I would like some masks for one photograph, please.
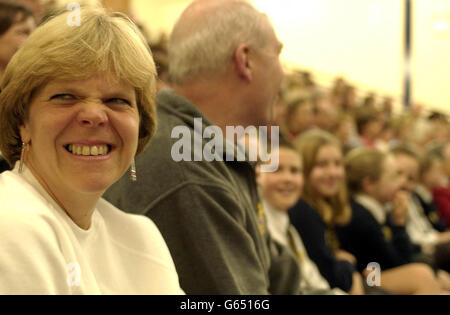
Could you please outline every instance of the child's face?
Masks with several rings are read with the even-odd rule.
[[[279,210],[286,211],[290,209],[298,200],[300,198],[303,187],[303,177],[302,162],[299,154],[292,149],[281,147],[279,150],[279,166],[277,171],[269,173],[270,172],[260,173],[258,176],[258,182],[263,198],[272,206]]]
[[[379,135],[380,135],[382,128],[382,123],[380,120],[376,119],[367,123],[367,124],[364,128],[364,136],[369,139],[372,140],[376,140]]]
[[[315,165],[312,170],[308,179],[313,190],[317,192],[321,196],[327,198],[332,197],[339,193],[341,187],[344,183],[345,177],[345,173],[342,153],[340,148],[333,144],[329,144],[319,148],[316,158]]]
[[[402,189],[408,192],[412,192],[417,184],[419,173],[419,162],[414,158],[408,155],[404,154],[397,154],[395,158],[399,175],[404,178]]]
[[[307,102],[307,103],[300,105],[295,111],[292,117],[289,118],[289,128],[291,132],[296,134],[310,128],[314,125],[314,118],[313,107],[311,103]]]
[[[350,119],[346,119],[346,120],[340,122],[339,126],[338,127],[335,131],[335,135],[338,137],[342,144],[347,144],[349,140],[352,135],[354,129],[354,125],[352,121]]]
[[[439,159],[435,159],[431,164],[428,170],[425,171],[422,175],[422,183],[427,187],[430,189],[436,188],[442,186],[445,181],[445,178],[443,166],[443,162]]]
[[[406,176],[400,176],[396,161],[392,155],[388,155],[384,161],[383,166],[382,173],[378,181],[374,182],[374,188],[372,196],[376,199],[383,204],[393,201],[396,194],[399,191],[406,181]]]

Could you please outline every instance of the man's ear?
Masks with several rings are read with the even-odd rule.
[[[240,45],[239,45],[234,54],[234,60],[235,68],[239,76],[240,77],[250,82],[252,79],[252,64],[249,57],[250,49],[246,44],[242,44]]]

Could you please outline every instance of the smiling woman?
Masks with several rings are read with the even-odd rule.
[[[0,104],[0,148],[13,170],[0,174],[0,250],[3,254],[0,263],[0,293],[79,294],[123,293],[172,294],[182,293],[170,253],[156,226],[147,218],[125,214],[101,198],[104,191],[122,176],[131,165],[135,155],[143,151],[153,134],[156,126],[154,102],[156,86],[156,71],[150,51],[135,25],[123,14],[108,14],[97,8],[82,8],[80,26],[74,28],[66,24],[69,11],[55,16],[36,30],[13,57],[7,68],[1,85]]]

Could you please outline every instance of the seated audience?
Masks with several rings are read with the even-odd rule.
[[[444,184],[440,187],[434,188],[433,193],[433,197],[440,216],[443,219],[447,226],[450,226],[450,140],[438,146],[434,149],[436,154],[440,156],[442,160],[442,164],[444,180]]]
[[[445,185],[445,177],[443,174],[443,164],[442,157],[435,152],[434,148],[426,151],[420,158],[420,171],[418,181],[413,193],[416,198],[420,203],[426,217],[432,225],[434,229],[440,232],[444,232],[447,228],[445,221],[441,217],[437,209],[433,196],[433,191],[442,187]]]
[[[406,223],[406,229],[412,242],[421,246],[422,252],[433,257],[433,265],[439,269],[444,269],[450,273],[450,231],[440,232],[436,230],[426,217],[425,212],[416,196],[413,193],[416,186],[419,175],[419,159],[417,154],[412,150],[406,146],[400,146],[391,150],[395,158],[396,164],[400,174],[407,178],[402,187],[403,190],[408,193],[408,219]]]
[[[406,232],[405,225],[408,213],[408,203],[407,194],[401,190],[402,185],[406,178],[398,175],[395,161],[393,156],[376,150],[365,148],[352,150],[345,159],[348,186],[353,196],[351,204],[352,210],[352,218],[349,224],[338,229],[339,240],[343,248],[354,254],[358,262],[358,269],[363,271],[369,263],[376,262],[382,270],[381,277],[383,286],[395,292],[397,287],[401,287],[403,292],[416,294],[431,293],[429,290],[439,285],[441,289],[450,289],[446,272],[442,272],[442,278],[447,280],[440,283],[427,265],[419,263],[413,263],[413,256],[418,249],[411,242]],[[388,211],[387,205],[392,203],[392,209]]]
[[[357,269],[358,263],[357,258],[352,254],[342,249],[338,236],[339,229],[352,221],[352,211],[348,198],[342,152],[338,140],[330,134],[319,130],[311,130],[298,139],[298,145],[303,157],[306,183],[303,198],[290,212],[292,222],[302,237],[309,255],[315,261],[324,277],[329,281],[340,281],[341,286],[346,285],[347,289],[359,284],[360,290],[364,292],[361,276]],[[415,265],[381,272],[381,288],[393,294],[435,294],[440,292],[439,286],[433,275],[432,269],[425,265]],[[410,274],[415,274],[417,277],[405,277]]]
[[[407,232],[413,243],[422,246],[422,251],[426,253],[433,253],[436,245],[450,242],[450,232],[439,232],[434,228],[426,216],[425,212],[416,196],[412,195],[416,187],[419,175],[419,157],[416,152],[415,152],[406,146],[398,146],[391,150],[395,158],[396,164],[400,174],[406,177],[406,180],[401,188],[409,194],[408,211],[408,219],[406,225]]]
[[[350,223],[338,231],[339,237],[342,247],[355,255],[358,261],[358,270],[362,271],[371,262],[376,262],[385,270],[405,264],[411,261],[415,250],[406,232],[405,226],[407,215],[408,202],[406,193],[401,190],[402,183],[405,179],[398,176],[394,157],[380,151],[366,148],[358,148],[347,154],[345,162],[348,187],[352,195],[351,205],[352,209],[352,219]],[[392,202],[394,206],[389,213],[386,205]]]
[[[66,22],[69,12],[62,13],[39,27],[12,58],[5,71],[0,94],[0,148],[13,170],[0,174],[0,294],[181,294],[177,273],[166,244],[155,224],[146,217],[126,214],[101,198],[103,192],[131,167],[131,177],[135,179],[134,156],[142,152],[154,133],[156,125],[155,109],[156,71],[151,54],[137,28],[125,15],[107,14],[102,10],[85,7],[81,11],[81,24],[77,27],[69,27]]]
[[[302,198],[289,212],[290,220],[301,236],[308,254],[318,267],[323,277],[327,280],[331,287],[337,287],[351,294],[364,294],[364,288],[362,276],[356,269],[354,256],[340,249],[335,229],[335,225],[344,225],[350,221],[350,208],[348,204],[343,165],[341,146],[337,139],[324,131],[317,129],[308,131],[296,140],[296,145],[302,155],[305,183]]]
[[[279,149],[271,154],[279,154],[279,165],[277,171],[273,172],[257,172],[257,180],[262,198],[263,209],[267,219],[268,229],[274,240],[290,249],[298,259],[301,272],[301,282],[300,284],[301,292],[305,294],[345,294],[342,290],[335,288],[331,290],[329,283],[323,278],[314,262],[309,258],[300,235],[290,223],[288,214],[288,210],[299,200],[303,186],[303,180],[302,161],[300,156],[293,145],[285,140],[280,138]]]

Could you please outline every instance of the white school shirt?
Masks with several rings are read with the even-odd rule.
[[[295,227],[291,225],[288,214],[276,209],[263,200],[263,207],[267,222],[267,225],[269,232],[273,239],[282,245],[296,252],[301,273],[301,280],[300,287],[302,292],[327,291],[331,294],[341,295],[345,295],[345,292],[337,288],[331,289],[329,284],[321,274],[316,265],[309,257],[300,236]],[[289,234],[291,235],[293,243],[291,247],[289,238]],[[295,249],[291,248],[295,245]]]
[[[410,197],[408,201],[408,216],[405,227],[408,235],[413,243],[420,245],[427,244],[436,244],[437,240],[437,231],[432,226],[426,218],[422,208],[419,203],[415,201],[414,197]],[[363,194],[357,194],[354,199],[366,208],[382,226],[386,221],[387,208],[383,207],[380,203],[373,198]]]
[[[79,228],[48,194],[28,169],[19,175],[17,165],[15,170],[0,173],[0,294],[182,294],[174,264],[166,244],[154,223],[148,218],[143,216],[127,214],[119,210],[105,200],[100,199],[93,214],[90,228],[86,230]]]
[[[369,211],[379,224],[382,225],[386,224],[388,209],[382,205],[382,204],[372,197],[365,194],[359,193],[354,196],[355,201],[362,205],[365,209]]]
[[[406,224],[406,228],[407,232],[413,243],[421,245],[430,245],[435,246],[438,242],[439,231],[435,230],[434,228],[427,218],[422,207],[420,203],[414,195],[409,198],[408,209],[408,218]]]

